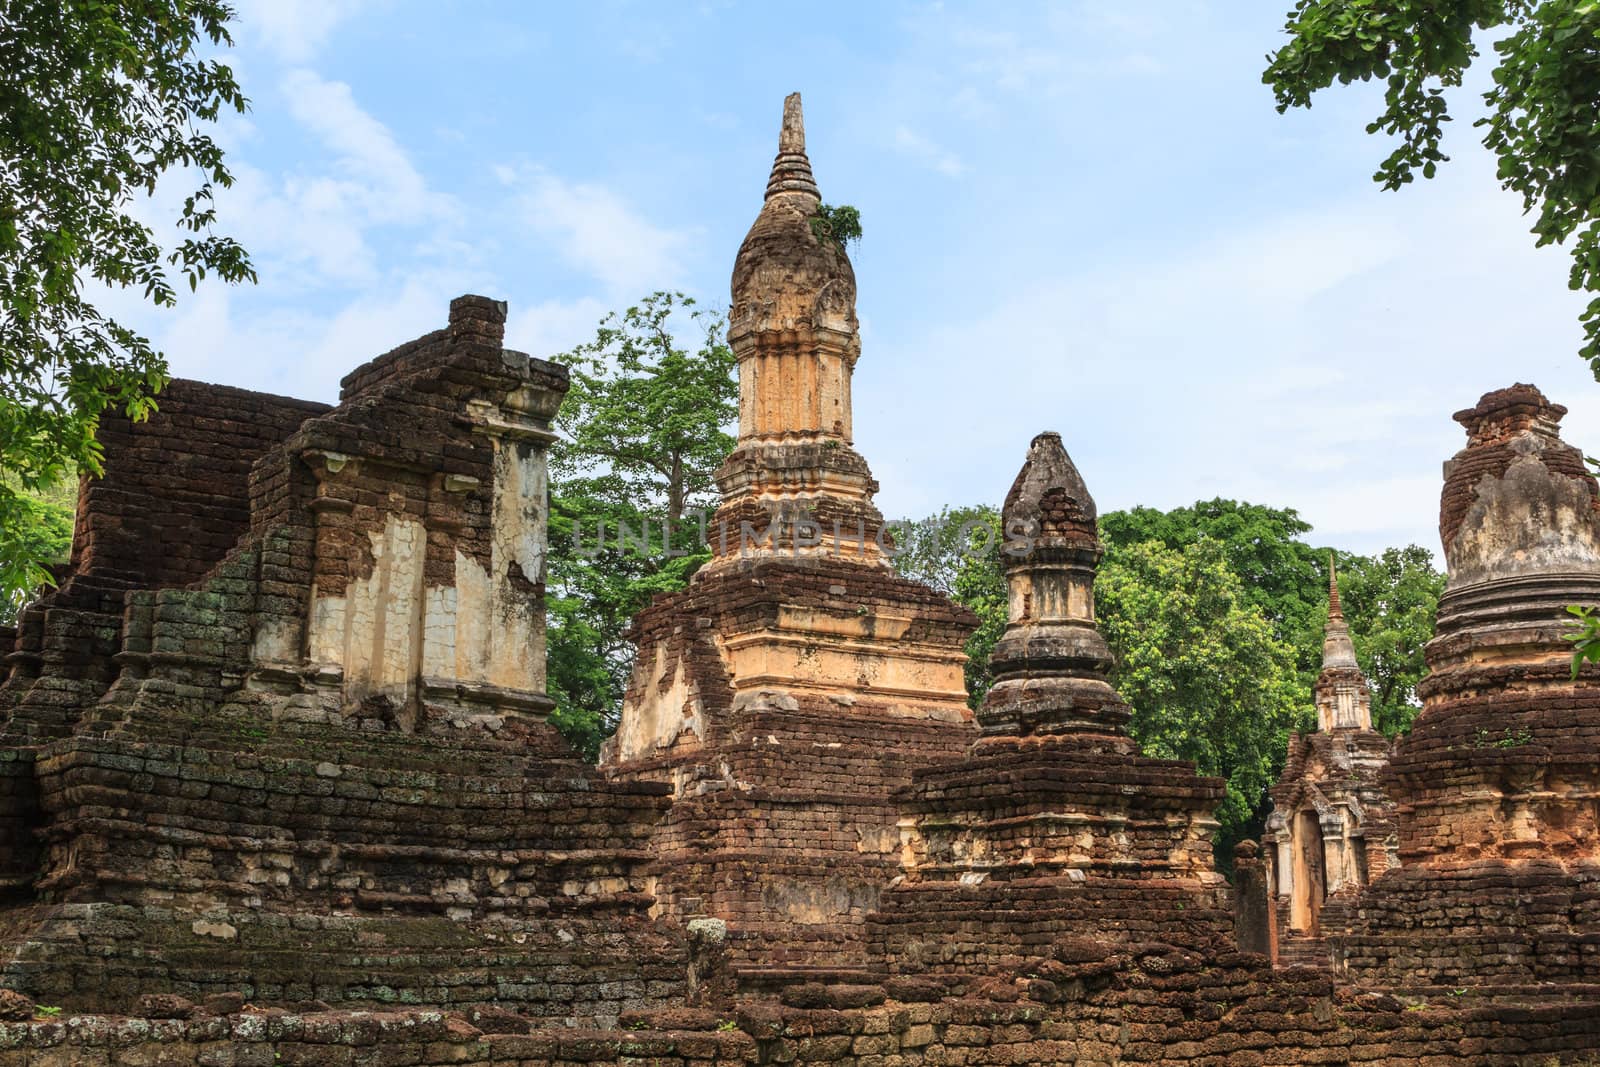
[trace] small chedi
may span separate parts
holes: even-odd
[[[1358,664],[1340,601],[1336,568],[1329,557],[1329,603],[1322,668],[1314,687],[1317,730],[1292,736],[1285,769],[1270,793],[1273,808],[1263,835],[1267,880],[1271,895],[1270,929],[1276,934],[1271,952],[1281,965],[1327,965],[1327,942],[1321,935],[1325,914],[1330,925],[1337,926],[1340,914],[1374,878],[1399,864],[1394,809],[1381,779],[1390,755],[1390,740],[1373,728],[1370,690]]]
[[[797,97],[789,98],[764,203],[736,259],[730,334],[741,374],[740,438],[721,470],[710,561],[683,591],[657,600],[635,620],[639,656],[618,730],[595,769],[572,754],[544,717],[545,446],[568,379],[562,367],[503,348],[504,304],[471,295],[452,302],[446,326],[357,368],[334,407],[175,381],[148,423],[104,420],[105,476],[83,482],[71,562],[0,643],[0,1067],[182,1063],[550,1067],[802,1063],[841,1065],[1587,1063],[1600,1062],[1600,667],[1570,673],[1565,605],[1600,602],[1600,487],[1556,429],[1564,410],[1520,384],[1461,413],[1469,445],[1448,464],[1440,525],[1450,575],[1415,728],[1392,752],[1376,732],[1333,579],[1316,731],[1294,738],[1265,843],[1240,845],[1230,886],[1212,862],[1219,780],[1139,752],[1094,617],[1096,505],[1057,434],[1038,435],[1004,504],[1009,623],[993,654],[994,683],[974,717],[961,682],[970,613],[893,571],[870,470],[852,446],[850,380],[859,349],[852,267],[822,226]]]
[[[1192,764],[1144,758],[1125,730],[1130,710],[1105,678],[1112,656],[1094,620],[1093,580],[1100,550],[1095,504],[1056,433],[1037,436],[1003,506],[1003,529],[1015,536],[1004,548],[1010,620],[992,655],[993,682],[978,713],[980,734],[963,760],[918,771],[901,796],[904,875],[873,922],[878,950],[906,971],[1014,967],[1068,936],[1213,948],[1231,939],[1231,924],[1212,859],[1213,810],[1223,796],[1223,781],[1196,776]]]

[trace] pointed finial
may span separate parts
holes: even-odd
[[[1342,613],[1337,578],[1335,552],[1329,550],[1329,606],[1324,638],[1322,669],[1314,686],[1314,701],[1317,709],[1319,729],[1326,731],[1349,728],[1367,730],[1372,728],[1369,688],[1357,662],[1349,627]]]
[[[801,95],[797,92],[790,94],[785,98],[779,148],[779,153],[805,154],[806,149]]]
[[[1096,505],[1076,467],[1064,447],[1059,432],[1045,432],[1035,436],[1030,445],[1027,458],[1005,499],[1001,515],[1008,529],[1015,522],[1031,528],[1034,536],[1053,548],[1070,544],[1093,550],[1098,558],[1099,546],[1096,524]],[[1007,565],[1023,563],[1021,557],[1012,557]]]
[[[1343,618],[1337,580],[1335,556],[1334,552],[1330,549],[1329,554],[1329,569],[1330,595],[1329,614],[1330,618]]]
[[[788,94],[785,100],[778,153],[773,166],[766,192],[766,199],[785,193],[807,194],[820,200],[820,191],[816,184],[806,152],[804,124],[800,93]]]
[[[1329,552],[1330,587],[1328,615],[1325,631],[1323,667],[1356,667],[1357,663],[1348,626],[1343,615],[1338,590],[1334,552]]]

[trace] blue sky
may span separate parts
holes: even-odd
[[[1565,289],[1565,252],[1534,249],[1517,201],[1501,191],[1464,115],[1439,180],[1386,194],[1369,179],[1385,145],[1362,131],[1378,103],[1368,86],[1328,94],[1312,111],[1278,116],[1259,72],[1279,37],[1287,0],[1025,4],[535,4],[412,0],[255,0],[241,5],[232,62],[254,107],[219,130],[239,182],[221,201],[222,218],[254,254],[261,284],[237,289],[207,285],[169,314],[112,302],[165,349],[178,375],[331,401],[341,375],[375,354],[443,323],[449,298],[470,290],[510,301],[509,344],[549,358],[590,335],[601,314],[661,287],[724,307],[733,256],[760,203],[785,93],[803,91],[811,158],[826,200],[860,207],[866,236],[855,256],[864,349],[855,380],[857,446],[873,465],[885,513],[910,516],[1003,496],[1034,432],[1059,430],[1103,510],[1140,504],[1166,508],[1220,495],[1298,509],[1316,527],[1312,540],[1362,552],[1413,541],[1435,550],[1440,465],[1465,439],[1449,416],[1489,389],[1531,380],[1569,408],[1567,439],[1600,452],[1600,389],[1577,357],[1579,299]]]

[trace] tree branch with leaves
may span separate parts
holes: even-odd
[[[1271,55],[1262,79],[1273,89],[1279,111],[1311,105],[1314,94],[1337,83],[1379,80],[1385,84],[1384,107],[1366,131],[1399,139],[1374,176],[1385,188],[1398,189],[1421,175],[1430,179],[1448,158],[1442,151],[1445,124],[1452,120],[1449,98],[1480,54],[1479,41],[1492,37],[1496,60],[1491,87],[1482,94],[1487,113],[1476,121],[1485,145],[1497,156],[1499,182],[1522,198],[1538,246],[1571,243],[1570,289],[1595,294],[1581,315],[1586,337],[1580,352],[1600,381],[1600,122],[1600,2],[1592,0],[1468,0],[1443,4],[1435,0],[1299,0],[1287,16],[1288,43]]]
[[[176,283],[195,288],[208,274],[232,283],[256,278],[246,253],[236,242],[215,232],[214,190],[233,183],[221,150],[205,129],[226,110],[244,112],[247,103],[229,67],[202,54],[210,47],[228,45],[233,9],[219,0],[6,0],[0,7],[0,466],[8,477],[0,483],[0,593],[11,597],[49,578],[38,545],[22,539],[33,511],[27,495],[102,469],[95,422],[108,407],[136,419],[147,416],[168,376],[167,364],[146,339],[96,306],[86,293],[91,287],[132,288],[160,308],[177,303]],[[197,181],[177,217],[178,239],[163,243],[135,210],[174,169]]]

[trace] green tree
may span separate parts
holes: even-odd
[[[1273,89],[1279,111],[1310,106],[1315,93],[1334,84],[1377,79],[1385,83],[1384,107],[1366,130],[1398,138],[1398,143],[1380,165],[1374,178],[1391,190],[1412,182],[1418,172],[1430,179],[1447,157],[1441,149],[1445,124],[1451,120],[1448,97],[1480,54],[1478,40],[1492,39],[1497,58],[1489,88],[1482,94],[1487,112],[1474,123],[1483,130],[1483,142],[1498,158],[1498,177],[1503,187],[1521,195],[1539,246],[1573,240],[1569,287],[1600,294],[1600,125],[1594,121],[1600,97],[1600,5],[1591,0],[1470,0],[1448,3],[1426,0],[1298,0],[1287,16],[1288,43],[1271,55],[1263,79]],[[1587,337],[1580,353],[1600,380],[1600,296],[1593,297],[1582,315]]]
[[[1109,548],[1124,548],[1151,540],[1175,551],[1206,540],[1218,544],[1229,570],[1240,579],[1244,597],[1272,624],[1276,636],[1294,650],[1296,666],[1307,692],[1320,667],[1322,634],[1326,608],[1326,553],[1310,546],[1301,538],[1312,530],[1294,509],[1270,507],[1218,498],[1165,512],[1143,506],[1100,516],[1101,535]]]
[[[737,382],[722,315],[694,310],[694,301],[678,293],[657,292],[619,314],[610,314],[600,323],[595,339],[557,358],[571,369],[572,386],[554,424],[559,436],[551,451],[552,486],[548,599],[549,691],[557,706],[552,719],[573,744],[593,759],[601,741],[613,731],[632,665],[634,649],[626,631],[630,620],[656,594],[680,590],[708,556],[698,518],[717,506],[714,473],[735,442],[725,428],[737,418]],[[699,344],[691,350],[679,343],[673,327],[698,328]]]
[[[1305,715],[1306,705],[1296,672],[1293,650],[1275,634],[1273,625],[1247,595],[1245,585],[1229,566],[1221,543],[1204,539],[1174,550],[1154,541],[1111,547],[1101,563],[1096,584],[1096,612],[1116,661],[1111,680],[1133,709],[1130,731],[1148,755],[1193,760],[1202,774],[1225,776],[1228,792],[1216,815],[1221,825],[1216,850],[1226,857],[1234,843],[1251,833],[1265,790],[1281,768],[1290,732]]]
[[[17,576],[23,578],[34,573],[40,565],[53,565],[67,562],[71,547],[75,514],[76,480],[64,480],[36,491],[23,490],[14,483],[8,486],[17,503],[12,514],[17,524],[0,543],[0,552],[18,553],[18,557],[8,558],[0,555],[0,576]],[[38,591],[39,582],[0,585],[0,625],[13,625],[19,613]],[[10,479],[0,479],[1,484]]]
[[[142,418],[167,378],[166,363],[144,338],[99,310],[85,294],[89,284],[136,289],[158,306],[176,303],[171,268],[193,288],[209,272],[231,283],[255,278],[246,254],[235,242],[214,232],[213,189],[232,184],[221,150],[201,128],[227,108],[242,112],[247,104],[229,67],[200,55],[203,48],[232,43],[226,27],[234,12],[220,0],[8,0],[0,12],[0,467],[10,477],[0,484],[0,589],[35,587],[45,578],[43,542],[27,540],[35,510],[25,497],[80,470],[98,474],[101,457],[93,434],[98,415],[108,407]],[[159,177],[177,167],[198,182],[176,220],[181,235],[168,246],[133,211],[136,201],[153,193]]]
[[[1415,694],[1416,685],[1427,673],[1423,648],[1433,635],[1437,605],[1445,584],[1445,575],[1434,569],[1429,552],[1413,544],[1399,549],[1391,548],[1373,556],[1341,556],[1339,560],[1341,600],[1359,662],[1371,685],[1374,727],[1391,736],[1408,730],[1420,706]]]
[[[1585,605],[1570,605],[1566,610],[1575,617],[1573,630],[1563,635],[1565,639],[1573,642],[1574,649],[1571,667],[1571,678],[1577,679],[1585,663],[1600,663],[1600,610]]]
[[[977,613],[980,623],[964,647],[968,657],[964,675],[971,708],[980,706],[990,684],[989,658],[1008,621],[1008,597],[1000,553],[1003,542],[999,511],[987,504],[945,509],[923,520],[895,523],[898,553],[894,561],[898,573],[934,587]]]
[[[1300,689],[1309,708],[1312,687],[1320,670],[1327,606],[1327,550],[1314,547],[1302,539],[1312,528],[1293,510],[1218,499],[1164,512],[1142,506],[1101,516],[1101,535],[1108,545],[1124,547],[1151,540],[1173,550],[1208,540],[1219,544],[1230,570],[1241,579],[1245,597],[1273,624],[1275,635],[1293,649]],[[1433,568],[1429,552],[1414,545],[1369,556],[1338,554],[1343,602],[1359,661],[1373,685],[1374,725],[1391,735],[1408,729],[1417,709],[1414,686],[1427,673],[1422,648],[1432,635],[1434,614],[1446,577]]]

